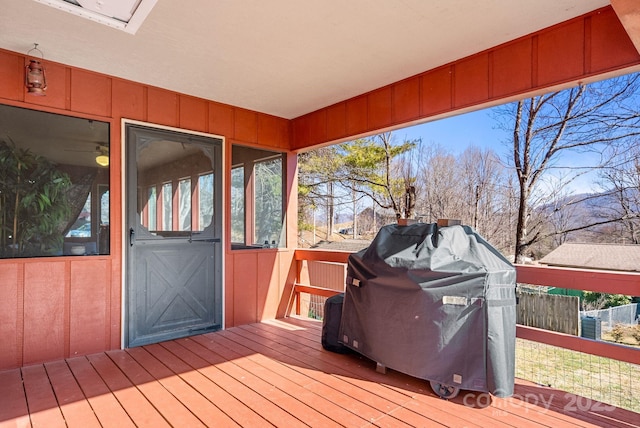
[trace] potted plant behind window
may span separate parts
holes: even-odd
[[[65,192],[71,184],[68,174],[58,170],[55,164],[27,149],[17,147],[13,142],[0,141],[0,258],[54,255],[61,251],[63,239],[60,227],[70,215]]]

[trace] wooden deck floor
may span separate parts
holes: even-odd
[[[446,401],[436,397],[426,382],[389,370],[386,375],[375,372],[375,363],[355,355],[340,355],[323,350],[320,343],[320,323],[290,318],[228,329],[224,331],[137,348],[98,354],[0,372],[0,427],[28,426],[39,427],[132,427],[136,426],[211,427],[241,426],[246,427],[322,427],[343,426],[420,427],[441,426],[464,427],[589,427],[600,426],[623,427],[640,426],[640,414],[589,402],[566,393],[518,381],[514,397],[503,399],[463,391],[454,400]]]

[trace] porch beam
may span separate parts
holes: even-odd
[[[610,0],[612,7],[637,50],[640,52],[640,3],[636,0]]]
[[[388,131],[535,95],[611,76],[640,70],[640,54],[629,35],[640,35],[634,28],[639,25],[636,14],[639,8],[634,0],[617,0],[621,5],[628,4],[632,10],[621,15],[633,22],[626,27],[621,23],[617,13],[609,6],[436,68],[312,112],[291,120],[291,150],[306,150],[326,144],[335,144],[384,131]]]

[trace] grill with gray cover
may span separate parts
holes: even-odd
[[[452,398],[461,389],[488,392],[500,397],[513,395],[516,326],[515,269],[500,253],[468,226],[439,227],[435,224],[418,224],[407,226],[390,225],[382,228],[369,247],[349,257],[346,287],[339,336],[344,345],[386,367],[429,381],[436,392],[444,398]]]

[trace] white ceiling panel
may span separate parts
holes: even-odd
[[[41,3],[49,0],[0,0],[0,48],[26,53],[37,42],[46,60],[50,60],[286,118],[292,118],[486,49],[607,5],[607,0],[322,0],[159,0],[145,10],[146,16],[135,33],[131,34]],[[108,4],[127,9],[135,0],[114,1],[104,0]],[[132,19],[146,3],[142,0]]]

